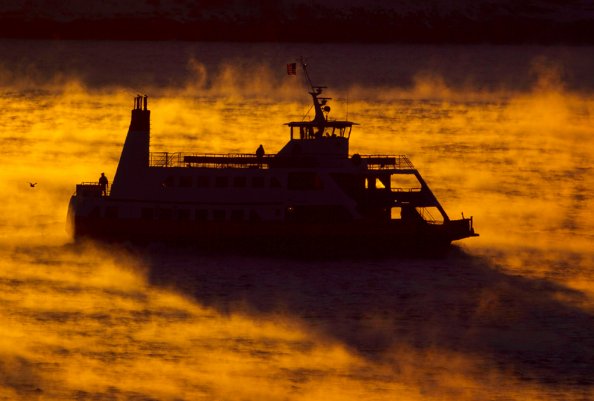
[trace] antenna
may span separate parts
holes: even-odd
[[[309,85],[310,86],[312,91],[314,90],[314,87],[308,73],[307,69],[307,65],[305,62],[305,61],[304,57],[300,57],[300,59],[299,61],[302,67],[305,74],[305,76]]]
[[[302,118],[302,121],[305,121],[305,117],[306,119],[307,117],[309,114],[309,113],[314,106],[315,105],[310,105],[310,106],[305,114]]]
[[[349,91],[347,88],[347,115],[345,119],[345,120],[349,121]]]

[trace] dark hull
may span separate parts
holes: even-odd
[[[89,238],[111,241],[127,241],[135,243],[163,242],[181,244],[201,249],[242,250],[292,252],[307,252],[313,254],[377,254],[424,253],[430,254],[446,250],[452,241],[475,235],[468,219],[452,221],[442,224],[433,224],[414,222],[407,223],[399,220],[387,222],[368,223],[358,222],[319,223],[305,222],[205,222],[168,220],[114,219],[81,217],[77,216],[74,221],[74,235],[76,239]]]

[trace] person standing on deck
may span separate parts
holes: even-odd
[[[260,168],[262,164],[262,160],[265,153],[264,149],[262,144],[260,144],[256,151],[256,156],[258,161],[258,165]]]
[[[100,178],[99,179],[99,183],[101,190],[102,195],[105,196],[107,195],[108,180],[102,171]]]

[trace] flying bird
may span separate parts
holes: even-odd
[[[36,183],[29,182],[30,187],[33,188],[38,184]]]

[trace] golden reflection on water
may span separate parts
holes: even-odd
[[[158,285],[146,278],[151,265],[142,254],[90,244],[70,245],[64,230],[67,203],[77,181],[95,181],[102,170],[112,179],[126,133],[133,93],[123,88],[87,89],[82,82],[58,82],[33,92],[19,85],[3,88],[0,98],[0,191],[4,199],[0,217],[0,399],[52,399],[267,400],[376,400],[585,399],[593,395],[590,386],[564,387],[523,380],[511,367],[495,364],[489,357],[425,343],[422,347],[395,338],[379,357],[370,357],[281,304],[262,316],[236,303],[229,311],[199,303],[201,296],[181,291],[174,285]],[[351,153],[409,154],[452,217],[473,215],[480,238],[463,241],[462,247],[471,254],[487,258],[495,271],[531,278],[544,278],[579,291],[580,297],[558,291],[555,300],[585,313],[592,313],[594,290],[589,279],[594,271],[592,248],[594,231],[592,158],[594,154],[594,99],[591,94],[569,93],[547,69],[533,90],[524,94],[451,90],[437,77],[420,76],[412,89],[384,89],[379,93],[358,87],[349,88],[349,105],[334,103],[334,116],[362,123],[352,132]],[[301,118],[308,104],[297,83],[270,82],[267,68],[257,66],[259,80],[237,82],[237,71],[225,66],[212,87],[205,88],[204,67],[194,62],[196,77],[184,88],[158,88],[148,102],[152,113],[152,151],[194,151],[202,153],[253,152],[261,142],[270,154],[280,149],[289,135],[283,123]],[[484,291],[473,313],[482,317],[501,313],[501,294]],[[363,316],[371,328],[383,328],[387,320],[372,310]],[[274,98],[260,96],[277,84]],[[345,100],[346,92],[334,96]]]
[[[494,399],[493,395],[527,400],[542,399],[543,394],[536,386],[525,384],[506,376],[506,372],[487,369],[491,364],[481,358],[432,347],[420,350],[405,344],[389,349],[380,361],[368,360],[329,338],[320,337],[308,329],[306,323],[280,313],[259,318],[237,313],[225,314],[201,305],[181,295],[173,288],[159,288],[148,284],[143,273],[143,263],[123,251],[82,245],[78,247],[21,247],[4,258],[5,264],[0,277],[2,310],[0,314],[1,332],[0,396],[6,399],[230,399],[310,400],[391,399],[413,400],[438,399]],[[547,390],[547,395],[555,394],[555,390]]]

